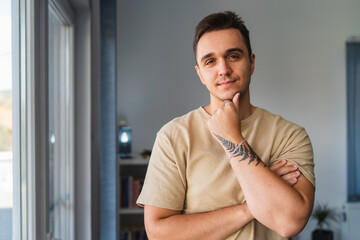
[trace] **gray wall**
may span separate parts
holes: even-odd
[[[90,71],[91,57],[91,17],[88,9],[76,10],[75,45],[76,52],[75,55],[75,110],[75,166],[75,239],[91,239],[91,178],[91,123],[90,119],[91,115],[91,105],[89,104],[91,101],[91,90],[90,83],[91,75]]]
[[[197,22],[209,13],[226,10],[233,10],[242,15],[250,31],[253,50],[256,55],[255,71],[251,83],[252,103],[257,106],[265,108],[305,127],[310,135],[315,152],[316,174],[317,179],[316,202],[326,202],[340,210],[346,199],[346,108],[345,43],[349,36],[360,35],[360,2],[352,0],[337,1],[333,0],[303,1],[268,0],[244,1],[226,0],[172,1],[147,0],[129,1],[121,0],[118,6],[118,117],[126,120],[133,129],[134,151],[138,152],[145,148],[151,148],[157,131],[164,123],[197,107],[207,105],[209,101],[207,90],[203,87],[194,70],[194,59],[191,46],[195,26]],[[298,239],[310,239],[310,233],[315,226],[312,220]],[[340,239],[340,230],[337,230],[336,239]]]
[[[92,220],[92,200],[91,195],[92,187],[91,183],[94,178],[91,174],[92,157],[91,152],[92,147],[91,142],[91,100],[93,96],[91,96],[91,64],[96,61],[96,55],[91,47],[93,43],[91,32],[92,26],[91,21],[97,22],[99,20],[92,18],[89,0],[69,0],[74,12],[75,30],[75,209],[75,239],[92,239],[92,230],[91,226]]]

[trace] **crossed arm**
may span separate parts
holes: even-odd
[[[281,180],[262,163],[254,152],[248,156],[240,155],[232,158],[230,162],[245,195],[248,203],[249,210],[257,220],[269,228],[275,231],[285,237],[290,237],[300,232],[306,224],[309,218],[313,206],[314,196],[314,189],[312,185],[304,176],[300,175],[297,183],[292,187]],[[251,148],[246,142],[240,147],[247,148],[251,151]]]
[[[224,239],[239,229],[243,227],[254,218],[250,211],[246,202],[245,203],[224,208],[209,212],[193,214],[183,214],[179,211],[170,210],[151,206],[145,206],[145,225],[149,239]],[[289,185],[295,185],[300,177],[300,173],[297,169],[296,165],[291,165],[285,166],[287,160],[281,160],[269,169],[273,172]]]
[[[145,206],[145,226],[150,239],[224,239],[242,227],[255,218],[264,225],[285,237],[290,237],[300,232],[306,224],[311,213],[314,200],[314,186],[297,170],[295,165],[285,166],[286,161],[281,161],[270,169],[265,165],[244,139],[241,133],[241,122],[239,118],[238,94],[236,94],[233,101],[218,109],[213,115],[208,124],[210,130],[223,147],[230,159],[230,163],[242,189],[247,202],[243,204],[228,207],[205,213],[189,214],[181,214],[181,212],[149,206]]]
[[[245,204],[237,205],[205,213],[187,214],[181,214],[181,212],[149,206],[145,206],[145,210],[144,214],[145,218],[145,226],[149,239],[185,239],[183,240],[192,239],[224,239],[251,221],[253,218],[245,202]]]
[[[244,139],[241,132],[241,128],[239,98],[240,94],[236,93],[232,101],[217,109],[208,122],[208,127],[215,137],[220,143],[230,159],[230,163],[246,198],[249,209],[253,216],[264,225],[285,237],[290,237],[300,232],[306,224],[310,216],[312,210],[314,199],[314,186],[302,175],[299,176],[297,184],[292,187],[279,178],[268,168],[265,165],[251,147]]]

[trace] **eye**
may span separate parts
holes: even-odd
[[[234,54],[230,55],[229,54],[229,59],[234,60],[236,60],[240,58],[238,55]]]
[[[207,59],[209,60],[205,61],[205,65],[210,65],[215,62],[214,61],[213,59],[212,59]]]

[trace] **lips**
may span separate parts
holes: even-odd
[[[232,80],[230,81],[225,81],[217,84],[218,86],[225,87],[232,85],[236,80]]]

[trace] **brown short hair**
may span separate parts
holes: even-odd
[[[193,49],[195,56],[196,61],[197,47],[198,43],[200,39],[205,33],[217,30],[223,30],[233,28],[239,30],[243,37],[249,53],[249,58],[252,53],[250,41],[249,32],[247,28],[244,24],[244,22],[241,17],[240,17],[234,12],[228,11],[224,11],[226,12],[222,12],[211,14],[202,19],[198,24],[195,31],[195,35],[193,43]]]

